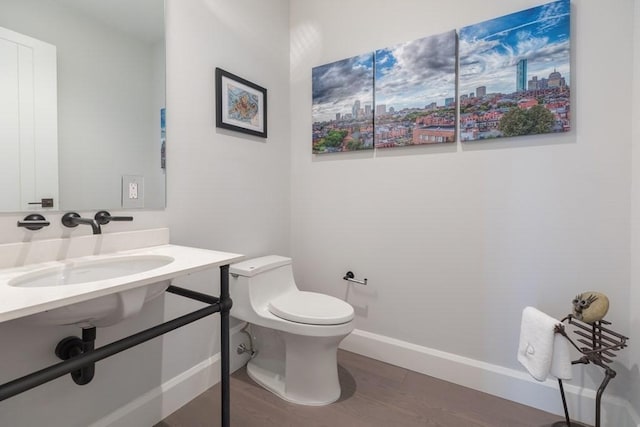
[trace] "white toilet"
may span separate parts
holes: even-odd
[[[247,374],[259,384],[287,401],[307,405],[325,405],[336,401],[340,396],[337,366],[337,346],[354,328],[354,311],[351,305],[335,297],[318,293],[299,291],[294,280],[290,258],[271,255],[241,262],[230,266],[230,292],[233,303],[230,316],[276,332],[277,338],[259,344],[256,356],[247,363]]]

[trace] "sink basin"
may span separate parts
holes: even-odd
[[[44,287],[73,285],[125,276],[144,272],[164,266],[175,260],[171,257],[160,255],[139,255],[137,256],[127,256],[101,260],[72,262],[62,265],[27,273],[10,280],[7,285],[22,287]]]
[[[173,257],[161,255],[133,255],[96,260],[71,261],[58,266],[33,271],[14,278],[8,281],[9,286],[25,288],[45,288],[78,285],[86,285],[93,282],[119,278],[140,273],[144,273],[167,265],[174,261]],[[25,323],[37,325],[71,325],[104,327],[113,325],[128,317],[138,313],[143,305],[163,293],[170,284],[172,280],[164,280],[147,286],[131,289],[46,311],[23,318]]]
[[[22,318],[21,321],[26,324],[43,326],[50,325],[77,325],[81,327],[104,327],[116,324],[123,320],[140,312],[142,308],[146,303],[159,296],[166,290],[171,283],[169,279],[145,287],[128,290],[92,299],[82,302],[67,305],[56,309],[48,310]]]

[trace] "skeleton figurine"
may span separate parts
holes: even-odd
[[[602,320],[607,313],[609,308],[609,301],[607,296],[598,292],[589,291],[577,295],[572,301],[573,307],[572,313],[573,317],[586,323],[592,324],[597,321]]]

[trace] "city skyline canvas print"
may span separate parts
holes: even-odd
[[[456,32],[452,31],[419,39],[375,51],[375,148],[382,148],[451,142],[455,142],[456,120],[455,96],[456,92]]]
[[[373,149],[373,104],[374,72],[373,53],[369,53],[312,68],[312,108],[313,134],[312,141],[313,153],[318,154]]]
[[[459,66],[460,140],[472,141],[496,138],[569,131],[571,114],[570,103],[570,0],[560,0],[462,28],[459,33]]]

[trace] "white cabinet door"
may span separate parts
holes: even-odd
[[[56,209],[58,202],[57,96],[56,47],[21,34],[0,27],[0,212],[15,211],[40,210],[39,205],[29,205],[28,202],[36,202],[44,198],[53,198]]]

